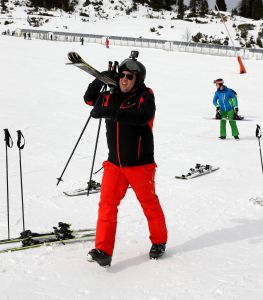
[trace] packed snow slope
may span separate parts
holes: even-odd
[[[119,209],[117,238],[112,267],[105,269],[86,261],[86,254],[93,246],[93,242],[76,243],[71,245],[38,248],[21,252],[0,254],[0,298],[12,300],[20,299],[77,300],[91,299],[146,300],[158,299],[201,300],[221,299],[256,300],[263,299],[263,208],[252,204],[249,199],[253,197],[263,197],[262,177],[258,142],[255,136],[256,123],[263,126],[262,91],[263,61],[244,61],[248,73],[240,75],[237,59],[171,52],[149,49],[138,49],[140,53],[139,59],[147,68],[146,84],[155,92],[157,110],[154,127],[155,143],[155,158],[158,165],[156,180],[156,188],[165,213],[169,232],[169,239],[165,256],[160,261],[152,261],[147,257],[150,245],[146,220],[132,190],[129,190]],[[22,130],[26,141],[25,147],[22,151],[25,215],[26,228],[39,232],[48,231],[60,221],[71,223],[73,228],[95,227],[96,223],[99,194],[69,198],[63,195],[63,191],[84,186],[89,177],[98,124],[98,120],[91,120],[66,172],[63,177],[63,181],[57,188],[56,183],[89,115],[90,108],[83,103],[83,95],[92,77],[75,67],[66,65],[68,51],[76,51],[92,65],[101,70],[105,70],[109,60],[122,60],[128,57],[132,49],[124,47],[106,47],[95,44],[64,43],[0,36],[0,104],[0,127],[2,131],[0,153],[0,239],[7,237],[5,158],[5,147],[3,129],[8,128],[14,140],[14,148],[8,149],[9,169],[10,211],[11,237],[17,236],[22,229],[21,205],[18,150],[16,146],[16,130]],[[226,84],[238,92],[240,113],[252,121],[239,122],[240,141],[232,139],[228,126],[227,140],[219,140],[219,121],[204,119],[216,113],[211,101],[215,91],[213,79],[223,77]],[[188,181],[178,180],[173,176],[183,174],[197,163],[209,164],[221,167],[217,172]],[[96,171],[107,157],[104,122],[103,122],[95,165]],[[100,182],[102,172],[93,177]]]

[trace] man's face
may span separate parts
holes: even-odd
[[[130,92],[133,88],[135,84],[136,80],[136,75],[128,71],[123,71],[120,75],[119,84],[121,91],[124,93]]]
[[[219,90],[223,90],[224,88],[223,84],[219,83],[216,83],[216,88]]]

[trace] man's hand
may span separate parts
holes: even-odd
[[[216,106],[216,114],[215,118],[217,119],[221,119],[220,108],[220,106]]]
[[[90,114],[93,118],[98,119],[102,118],[109,119],[115,119],[117,115],[117,111],[112,109],[110,109],[106,107],[98,106],[100,107],[96,107],[91,110]]]
[[[240,116],[238,115],[238,111],[239,111],[238,107],[234,107],[234,120],[240,120]]]

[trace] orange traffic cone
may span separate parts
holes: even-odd
[[[241,57],[238,55],[237,57],[240,67],[240,74],[246,73],[246,70],[242,61]]]

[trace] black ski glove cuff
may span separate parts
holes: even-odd
[[[104,107],[98,106],[100,107],[96,107],[91,110],[90,114],[93,118],[98,119],[103,118],[108,119],[112,119],[112,120],[116,119],[117,115],[117,110],[106,108],[108,107]]]
[[[216,114],[215,118],[217,119],[221,119],[221,115],[219,111],[217,111]]]

